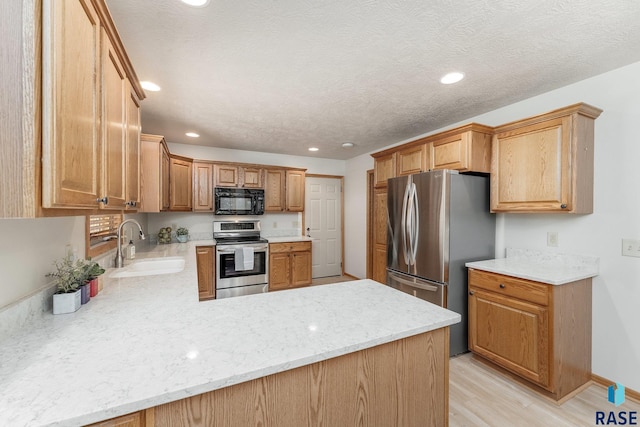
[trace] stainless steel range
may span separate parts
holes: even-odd
[[[214,221],[214,227],[213,236],[216,241],[216,298],[220,299],[229,297],[267,292],[268,288],[268,241],[260,237],[260,220],[238,220],[236,221]]]

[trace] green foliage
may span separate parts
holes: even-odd
[[[81,285],[85,283],[87,275],[87,264],[85,260],[79,259],[74,263],[72,254],[69,254],[61,260],[53,262],[56,268],[56,272],[49,273],[45,276],[54,278],[54,283],[58,289],[57,293],[71,293],[76,291]]]
[[[176,235],[180,236],[181,235],[187,235],[189,234],[189,230],[188,229],[183,227],[178,227],[176,231]]]
[[[87,274],[87,281],[90,281],[96,278],[104,273],[105,271],[98,263],[93,261],[92,262],[90,258],[86,261],[88,262],[87,267],[86,276]]]

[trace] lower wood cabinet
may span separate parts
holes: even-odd
[[[274,243],[269,245],[269,291],[293,288],[310,285],[312,280],[311,274],[312,270],[312,250],[310,241],[304,242],[296,242]]]
[[[196,246],[196,257],[198,281],[199,300],[204,300],[215,299],[216,295],[215,278],[215,246]]]
[[[558,401],[587,383],[591,380],[591,278],[562,285],[551,285],[488,272],[469,269],[469,343],[471,351],[539,387],[541,392]]]
[[[137,412],[114,418],[98,423],[92,424],[87,427],[144,427],[148,424],[145,415],[146,410]],[[153,422],[152,418],[150,421]]]

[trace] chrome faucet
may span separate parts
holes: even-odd
[[[139,229],[140,239],[142,240],[146,239],[141,226],[135,219],[127,219],[120,224],[117,231],[117,248],[115,260],[115,268],[122,268],[124,265],[124,255],[122,252],[122,241],[121,237],[122,231],[124,225],[130,222],[135,223]]]

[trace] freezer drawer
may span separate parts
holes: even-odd
[[[414,296],[442,307],[444,306],[446,287],[444,284],[433,282],[397,272],[392,270],[387,270],[387,285]]]

